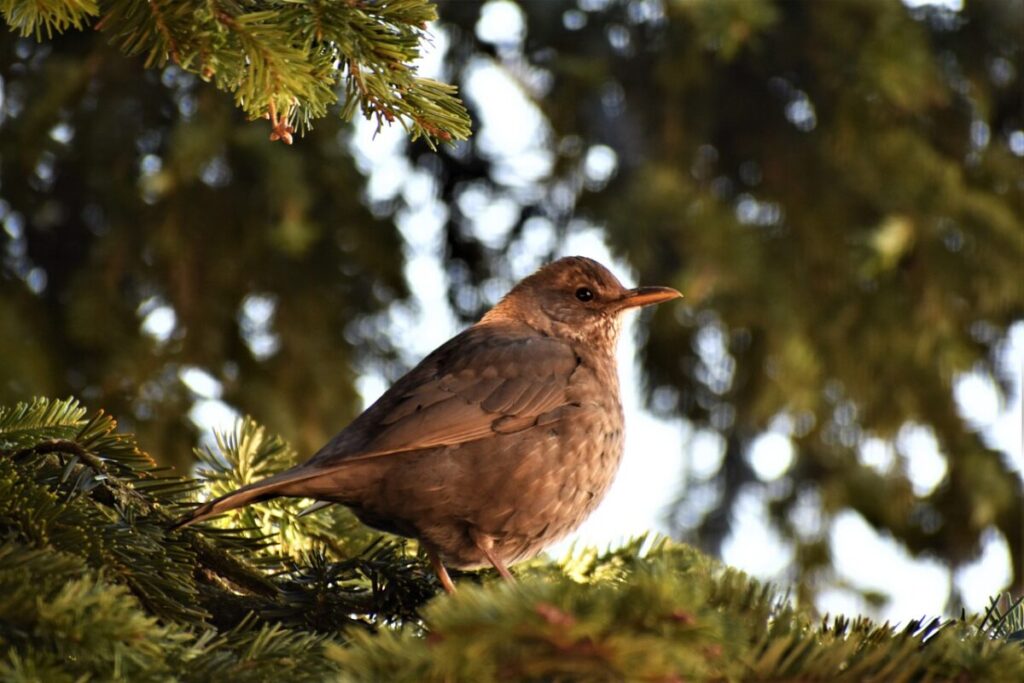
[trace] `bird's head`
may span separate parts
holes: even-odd
[[[575,256],[563,258],[546,265],[520,282],[492,309],[484,317],[483,321],[503,319],[522,322],[547,335],[574,341],[614,348],[621,326],[621,314],[630,309],[663,302],[682,296],[677,290],[666,287],[641,287],[628,289],[606,268],[594,260],[584,257]]]

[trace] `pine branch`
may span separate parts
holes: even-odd
[[[357,109],[380,126],[399,122],[414,140],[422,136],[429,145],[469,137],[469,117],[454,87],[417,76],[415,63],[428,36],[424,27],[437,16],[429,0],[399,0],[331,2],[324,0],[276,0],[254,4],[229,0],[114,0],[97,4],[94,0],[0,0],[0,11],[11,28],[40,40],[72,28],[83,30],[95,16],[103,15],[96,25],[128,56],[143,55],[145,68],[163,68],[170,63],[195,74],[234,96],[235,104],[251,118],[268,118],[272,124],[271,139],[291,143],[293,132],[308,130],[316,118],[324,117],[343,91],[345,101],[339,113],[348,120]]]
[[[12,451],[36,445],[41,437],[53,439],[68,438],[77,433],[83,423],[82,419],[86,411],[74,398],[63,400],[46,400],[37,398],[31,402],[20,403],[12,408],[0,408],[0,451]]]
[[[556,564],[539,560],[517,568],[518,584],[461,576],[456,596],[442,596],[427,564],[404,544],[354,527],[340,511],[296,519],[297,504],[274,500],[196,528],[168,533],[168,522],[183,508],[196,485],[205,498],[289,466],[296,456],[284,441],[246,418],[202,454],[202,481],[166,475],[102,412],[87,420],[76,401],[37,401],[0,411],[0,641],[0,680],[278,680],[433,681],[456,680],[892,680],[1019,680],[1024,674],[1024,649],[1019,641],[1024,612],[1020,601],[994,601],[987,614],[954,620],[920,619],[901,627],[841,616],[816,624],[786,596],[681,544],[643,537],[605,554],[586,549]]]
[[[12,29],[18,31],[22,37],[34,36],[37,41],[42,41],[44,32],[46,39],[52,39],[54,34],[62,33],[69,28],[81,30],[87,26],[90,20],[99,14],[98,3],[94,0],[0,0],[0,12]]]
[[[186,497],[202,486],[210,496],[286,468],[296,456],[283,440],[246,418],[231,433],[218,435],[218,452],[202,452],[209,480],[205,483],[161,472],[129,435],[117,433],[115,420],[101,412],[86,421],[83,409],[73,400],[51,402],[40,400],[0,410],[0,538],[4,529],[16,529],[22,543],[49,539],[56,549],[80,556],[94,569],[103,568],[124,585],[154,614],[196,624],[217,615],[216,622],[225,628],[224,615],[233,612],[239,619],[252,610],[272,621],[302,621],[280,604],[282,593],[294,593],[305,571],[314,571],[316,539],[343,535],[349,524],[338,517],[296,519],[297,504],[284,502],[245,512],[243,529],[226,529],[211,525],[169,533],[168,529],[186,505]],[[325,595],[344,614],[358,621],[360,615],[384,615],[385,621],[401,622],[415,618],[416,609],[438,589],[426,565],[393,544],[380,545],[364,540],[370,536],[363,531],[352,536],[353,544],[334,545],[348,556],[333,557],[332,582],[320,582],[314,602],[322,603]],[[338,578],[343,577],[347,589],[338,594]],[[275,582],[267,572],[282,574]],[[245,612],[229,607],[246,604]],[[342,523],[331,528],[331,519]]]

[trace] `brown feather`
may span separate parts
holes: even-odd
[[[251,503],[283,495],[302,496],[308,488],[319,488],[311,481],[329,476],[338,469],[352,463],[410,451],[461,444],[503,433],[518,431],[536,423],[540,416],[567,403],[566,388],[578,360],[569,346],[560,341],[538,337],[502,337],[509,324],[476,325],[457,337],[464,345],[458,354],[447,352],[451,342],[436,351],[390,389],[356,421],[306,463],[197,507],[188,517],[177,523],[175,529]],[[523,366],[531,369],[531,379],[521,377]],[[353,441],[362,448],[344,447]],[[352,439],[353,435],[366,435],[361,439]]]

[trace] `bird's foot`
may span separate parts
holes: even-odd
[[[430,548],[426,548],[427,554],[430,560],[432,566],[446,592],[453,595],[456,591],[455,586],[437,552]]]
[[[476,546],[504,579],[513,583],[517,580],[510,572],[504,562],[494,553],[493,548],[494,543],[493,538],[475,530],[470,530],[470,535]]]

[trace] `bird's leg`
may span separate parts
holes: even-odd
[[[426,551],[432,566],[446,592],[453,595],[456,591],[455,586],[437,552],[429,547],[425,547]]]
[[[503,561],[493,552],[493,540],[491,537],[471,529],[470,535],[478,549],[483,553],[488,560],[504,579],[511,582],[515,582],[515,578],[510,572]]]

